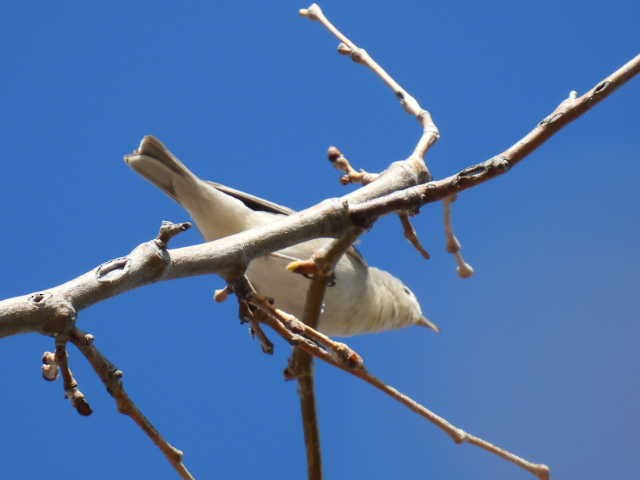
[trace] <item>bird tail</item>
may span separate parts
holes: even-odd
[[[175,157],[163,143],[153,136],[149,135],[142,138],[140,143],[138,149],[124,157],[125,162],[133,169],[146,178],[175,200],[179,201],[174,186],[177,179],[183,180],[181,181],[197,180],[197,178],[182,162]]]

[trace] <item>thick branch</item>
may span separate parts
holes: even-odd
[[[116,295],[158,281],[212,273],[228,276],[243,270],[253,258],[314,238],[342,236],[350,227],[370,226],[378,217],[392,212],[403,211],[438,201],[453,194],[476,186],[506,172],[563,127],[601,101],[640,71],[640,54],[580,97],[567,99],[528,134],[499,155],[443,179],[407,188],[420,182],[420,172],[416,172],[407,162],[395,162],[375,181],[338,199],[329,200],[270,224],[205,244],[164,251],[154,241],[141,244],[126,257],[110,261],[70,281],[46,291],[7,299],[0,302],[0,337],[31,332],[50,334],[58,333],[52,320],[58,315],[59,298],[65,299],[78,311]]]

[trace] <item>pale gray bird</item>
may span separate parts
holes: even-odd
[[[182,163],[154,136],[145,136],[137,150],[124,158],[127,164],[179,203],[188,211],[206,240],[210,241],[277,220],[280,216],[295,213],[291,209],[217,183],[201,180]],[[413,292],[399,280],[386,272],[369,266],[357,250],[353,247],[344,255],[335,267],[335,285],[327,288],[324,306],[318,325],[319,330],[328,335],[344,336],[389,330],[413,325],[426,326],[438,332],[437,326],[425,318]],[[306,292],[310,280],[286,270],[287,264],[295,260],[305,260],[330,240],[315,239],[254,259],[247,269],[247,277],[259,294],[274,298],[276,306],[302,319]]]

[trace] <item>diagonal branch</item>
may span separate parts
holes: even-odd
[[[311,337],[322,338],[322,334],[305,325],[294,317],[276,308],[248,293],[246,279],[239,279],[232,282],[235,293],[246,297],[263,315],[258,318],[271,327],[286,340],[297,348],[303,350],[308,354],[318,358],[368,383],[427,420],[446,433],[457,443],[468,443],[501,457],[532,473],[542,480],[549,480],[549,469],[546,465],[530,462],[515,454],[461,429],[408,396],[382,381],[367,371],[361,358],[357,353],[335,342],[330,350],[321,347]],[[322,475],[320,470],[309,472]],[[316,461],[320,457],[312,457],[311,460]]]
[[[406,211],[441,200],[455,193],[474,187],[506,172],[562,128],[600,102],[640,72],[639,54],[577,99],[569,97],[524,137],[500,154],[445,178],[406,188],[410,184],[415,185],[419,180],[419,176],[405,168],[402,162],[395,162],[373,182],[337,199],[329,200],[272,223],[199,245],[167,250],[162,255],[158,255],[158,245],[152,242],[142,243],[125,257],[106,262],[100,266],[62,284],[43,291],[6,299],[0,301],[0,338],[23,333],[55,333],[50,324],[56,313],[55,305],[50,305],[46,300],[53,297],[67,298],[78,311],[117,295],[152,283],[191,276],[215,273],[225,276],[258,257],[315,238],[339,237],[352,226],[370,227],[380,216],[390,213]]]
[[[501,153],[485,161],[466,168],[456,174],[418,186],[412,187],[354,205],[349,208],[355,223],[371,223],[379,216],[393,212],[414,208],[441,200],[454,194],[481,184],[508,171],[564,127],[603,100],[640,72],[640,56],[639,54],[578,98],[573,92],[526,135]]]
[[[142,244],[125,257],[105,263],[72,280],[44,291],[0,301],[0,337],[32,332],[54,335],[62,332],[58,320],[61,303],[68,303],[76,312],[124,292],[155,282],[208,273],[228,275],[257,257],[313,238],[341,236],[353,226],[368,227],[379,217],[387,213],[404,211],[440,200],[453,194],[476,186],[506,172],[562,128],[608,96],[640,71],[640,54],[580,97],[572,94],[523,138],[497,156],[443,179],[413,187],[426,177],[417,169],[408,169],[405,162],[396,162],[371,183],[337,200],[328,201],[273,223],[213,242],[185,248],[166,250],[153,241]],[[479,445],[499,455],[511,455],[510,460],[544,477],[544,467],[526,463],[516,456],[460,431],[441,418],[403,399],[404,404],[432,420],[457,440]],[[345,368],[335,350],[326,350],[299,334],[293,334],[291,342],[306,349],[326,361],[349,371],[362,372],[359,376],[383,390],[392,393],[392,389],[369,377],[364,370]],[[262,309],[270,319],[275,315],[265,305]],[[177,454],[168,449],[169,455],[180,462]],[[274,328],[286,327],[274,321]]]
[[[45,300],[55,295],[68,299],[78,311],[117,295],[155,282],[214,273],[226,275],[260,256],[315,238],[338,237],[353,226],[369,227],[379,217],[389,213],[409,210],[441,200],[455,193],[474,187],[506,172],[566,125],[586,112],[640,72],[640,55],[637,55],[582,96],[567,99],[523,138],[500,154],[445,178],[406,188],[407,184],[416,184],[418,177],[396,162],[373,182],[337,199],[329,200],[272,223],[199,245],[167,250],[162,255],[158,255],[158,245],[152,242],[143,243],[125,257],[107,262],[71,280],[42,292],[37,292],[0,301],[0,337],[32,332],[51,333],[50,323],[55,311]]]
[[[93,336],[74,328],[69,339],[87,359],[106,387],[108,392],[114,397],[119,412],[128,416],[136,423],[162,452],[183,480],[195,480],[183,462],[183,453],[168,442],[153,425],[131,399],[124,388],[122,381],[123,372],[115,367],[95,346]]]

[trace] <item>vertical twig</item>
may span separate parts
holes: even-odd
[[[304,350],[296,347],[293,351],[288,370],[289,374],[295,376],[298,382],[298,389],[307,456],[308,480],[319,480],[323,479],[322,468],[322,461],[317,404],[315,394],[313,356]],[[333,275],[333,269],[344,253],[349,249],[364,230],[359,228],[352,228],[346,235],[339,239],[331,242],[328,246],[315,253],[312,260],[315,265],[315,271],[308,289],[305,304],[303,322],[312,328],[317,329],[327,286]]]

